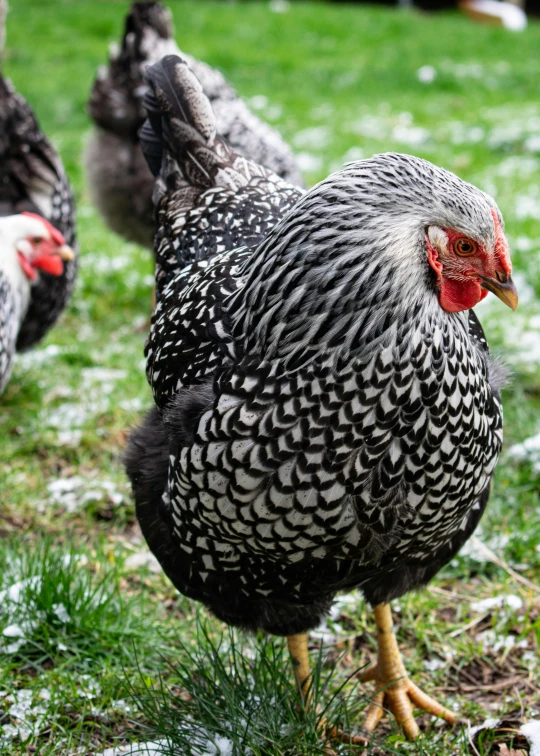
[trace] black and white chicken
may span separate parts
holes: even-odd
[[[63,235],[42,217],[28,212],[16,215],[0,217],[0,395],[8,383],[21,330],[24,326],[34,295],[43,275],[50,279],[60,279],[64,273],[65,265],[74,259],[73,251],[65,242]]]
[[[501,213],[491,197],[445,170],[417,157],[391,153],[351,163],[303,195],[263,168],[240,158],[217,132],[211,106],[185,62],[169,56],[149,70],[148,122],[142,133],[143,146],[156,173],[158,302],[146,348],[147,372],[157,406],[131,437],[125,460],[143,533],[169,578],[182,593],[202,602],[229,625],[287,636],[301,687],[309,687],[307,631],[320,623],[337,592],[360,588],[375,610],[379,646],[377,662],[362,678],[376,681],[376,694],[363,726],[372,733],[386,708],[392,711],[410,739],[418,734],[413,704],[453,722],[456,716],[422,692],[407,676],[392,629],[389,601],[427,582],[454,557],[473,532],[483,514],[502,441],[501,371],[489,354],[483,331],[471,308],[491,291],[514,310],[518,303]]]
[[[108,65],[99,69],[89,100],[88,110],[96,126],[86,150],[86,171],[93,200],[107,223],[113,230],[127,239],[152,248],[155,229],[152,196],[154,181],[141,152],[138,134],[146,116],[143,101],[145,92],[144,73],[148,66],[159,61],[167,54],[181,54],[174,40],[174,31],[170,12],[159,3],[151,1],[135,2],[127,16],[121,47],[112,46]],[[201,82],[215,112],[219,131],[240,154],[266,166],[292,183],[302,185],[302,179],[290,148],[276,131],[253,114],[220,72],[205,63],[184,55]]]
[[[0,217],[27,212],[39,215],[59,232],[73,253],[70,258],[65,258],[61,273],[52,273],[43,269],[32,285],[31,294],[24,318],[18,329],[17,350],[23,350],[29,348],[39,341],[56,321],[68,302],[75,282],[77,265],[76,256],[74,197],[60,157],[42,131],[32,110],[26,101],[15,89],[10,81],[0,73],[0,201]],[[0,14],[5,19],[7,4],[2,0]],[[0,36],[4,36],[5,28],[4,23],[0,23]]]

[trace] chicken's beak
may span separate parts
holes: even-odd
[[[481,281],[481,287],[494,294],[505,304],[515,311],[518,305],[518,293],[514,283],[511,277],[504,274],[499,274],[501,280],[478,274]]]
[[[55,251],[55,255],[56,254],[64,261],[74,261],[75,257],[73,250],[68,245],[64,244]]]

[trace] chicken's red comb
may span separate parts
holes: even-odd
[[[509,254],[509,247],[496,211],[492,207],[491,211],[494,223],[495,231],[495,250],[498,257],[506,274],[510,276],[512,271],[512,267]]]
[[[51,238],[58,246],[62,246],[65,244],[65,240],[63,236],[51,223],[41,216],[37,214],[29,212],[24,212],[20,214],[40,221],[45,225],[49,232]]]

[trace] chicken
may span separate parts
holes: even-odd
[[[85,156],[86,171],[93,200],[110,228],[128,240],[153,248],[154,223],[152,193],[154,181],[141,152],[138,132],[145,118],[143,100],[145,89],[143,74],[146,68],[166,55],[180,53],[173,37],[174,33],[170,13],[159,2],[135,2],[127,16],[121,49],[111,49],[109,65],[99,70],[90,96],[88,110],[97,127],[92,134]],[[240,154],[266,166],[293,183],[301,184],[302,180],[291,150],[278,133],[252,113],[220,73],[206,64],[184,55],[202,83],[215,111],[219,130]]]
[[[390,153],[348,164],[303,195],[264,169],[241,159],[217,133],[210,105],[184,62],[169,56],[147,72],[153,95],[147,101],[149,120],[142,133],[143,146],[156,172],[158,301],[146,349],[147,373],[157,405],[131,435],[125,459],[145,540],[178,590],[206,605],[219,618],[233,626],[287,636],[299,683],[306,697],[310,683],[306,635],[326,615],[337,592],[360,588],[375,611],[379,645],[377,662],[362,678],[375,681],[376,693],[362,729],[372,733],[386,708],[392,711],[409,739],[418,735],[413,704],[454,723],[455,715],[424,694],[408,677],[393,632],[389,601],[425,584],[454,557],[476,528],[487,504],[492,475],[502,444],[501,369],[489,354],[482,327],[471,309],[491,291],[514,310],[518,302],[501,214],[493,198],[449,172],[413,156]]]
[[[29,105],[8,80],[0,74],[0,162],[2,169],[0,176],[0,217],[27,212],[39,215],[58,230],[71,250],[76,254],[74,206],[74,198],[60,158],[42,131]],[[32,293],[24,319],[18,328],[17,349],[22,350],[31,347],[41,339],[56,321],[67,304],[75,282],[76,272],[76,258],[74,253],[70,259],[66,259],[60,274],[53,274],[43,269],[32,286]]]
[[[63,235],[47,221],[37,215],[30,213],[24,213],[0,218],[0,394],[2,393],[9,379],[20,331],[24,324],[36,289],[39,285],[41,275],[46,275],[47,279],[58,278],[63,275],[66,261],[73,261],[73,251],[66,245]]]

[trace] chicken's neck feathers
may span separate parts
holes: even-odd
[[[245,354],[270,359],[284,359],[292,365],[304,360],[308,352],[322,354],[333,349],[346,358],[379,343],[390,330],[428,318],[440,311],[436,280],[428,262],[425,241],[426,227],[433,225],[460,229],[492,246],[494,238],[491,198],[447,172],[408,156],[387,154],[353,164],[327,178],[304,195],[251,255],[243,267],[244,285],[225,302],[233,336]],[[440,314],[453,322],[467,324],[467,315]]]
[[[366,356],[426,321],[445,316],[440,307],[421,239],[411,231],[406,239],[401,229],[387,225],[385,244],[374,243],[373,237],[359,226],[321,239],[294,242],[295,228],[276,245],[275,239],[269,241],[269,257],[261,247],[249,261],[250,267],[243,286],[226,303],[234,337],[245,354],[272,360],[277,358],[297,368],[312,356],[333,353],[335,360]],[[460,313],[449,318],[462,326],[467,321]]]
[[[30,302],[31,288],[28,279],[22,269],[16,254],[12,247],[6,250],[3,241],[0,236],[0,272],[3,273],[8,282],[12,292],[14,302],[15,316],[19,324],[22,323]]]

